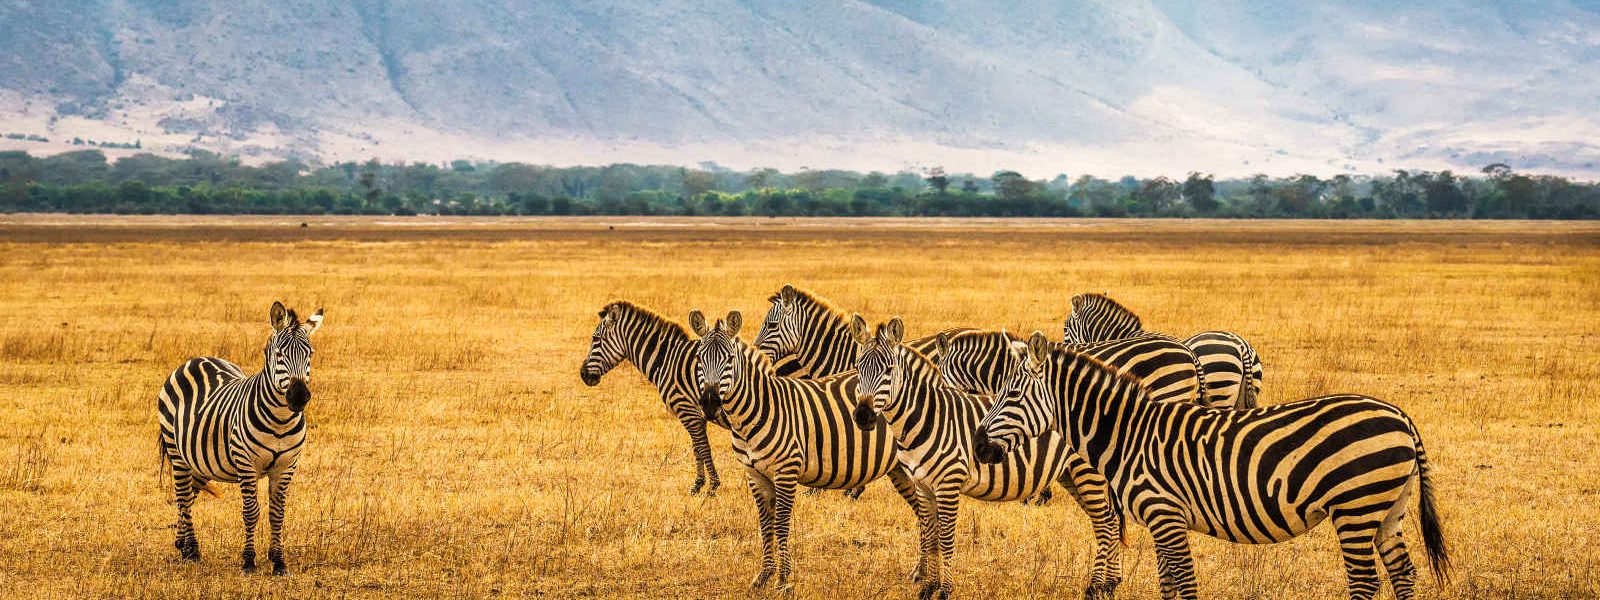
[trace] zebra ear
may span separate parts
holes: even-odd
[[[1071,303],[1074,311],[1080,310],[1085,299],[1085,295],[1077,295],[1072,298]]]
[[[859,343],[864,345],[870,342],[868,325],[862,316],[858,313],[853,313],[849,324],[851,336]]]
[[[1041,331],[1035,330],[1030,337],[1027,345],[1031,358],[1037,363],[1042,363],[1048,355],[1049,349],[1049,342],[1045,336]]]
[[[778,296],[782,301],[783,310],[785,315],[793,315],[795,308],[795,301],[798,294],[797,290],[790,284],[785,284]]]
[[[314,314],[307,318],[306,323],[305,333],[309,335],[319,329],[323,321],[323,309],[319,307]]]
[[[890,344],[899,344],[903,338],[904,334],[904,327],[903,320],[897,316],[890,319],[880,331],[884,341]]]
[[[724,319],[729,333],[736,335],[738,334],[743,324],[742,313],[737,310],[731,310]]]
[[[936,347],[939,355],[942,357],[948,355],[951,342],[948,333],[941,331],[937,335]]]
[[[280,331],[291,324],[288,311],[281,302],[275,301],[270,310],[270,321],[272,326],[275,331]]]
[[[708,334],[710,330],[707,324],[703,313],[698,308],[690,311],[688,318],[691,329],[698,335],[703,337]]]

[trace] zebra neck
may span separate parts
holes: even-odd
[[[628,359],[659,389],[671,381],[677,373],[682,359],[692,352],[692,341],[682,332],[660,324],[641,321],[641,328],[636,335],[629,336],[627,344]]]
[[[805,320],[811,324],[815,334],[803,336],[797,352],[800,363],[805,366],[811,378],[819,378],[854,369],[856,358],[857,344],[850,334],[848,325],[844,317],[820,305],[808,305]]]
[[[770,364],[759,351],[750,347],[744,347],[736,360],[740,360],[740,375],[733,380],[727,394],[723,399],[723,410],[733,428],[747,432],[750,426],[763,422],[770,423],[770,417],[779,412],[766,405],[779,401],[781,397],[774,388],[782,382],[793,383],[774,374]]]
[[[1103,469],[1124,463],[1126,452],[1137,452],[1137,439],[1152,424],[1147,414],[1165,406],[1149,399],[1137,385],[1103,367],[1070,359],[1065,365],[1060,365],[1062,372],[1055,379],[1066,383],[1055,393],[1055,413],[1059,431],[1067,437],[1069,443],[1089,458],[1090,462]]]
[[[893,400],[882,416],[897,430],[908,435],[932,422],[939,412],[938,405],[943,387],[936,369],[928,360],[916,355],[909,349],[902,347],[896,352],[897,368],[900,374],[899,389],[894,392]]]
[[[254,415],[253,421],[275,433],[284,433],[296,428],[304,415],[289,409],[286,399],[286,393],[277,389],[271,373],[264,369],[245,380],[248,401],[245,408]]]

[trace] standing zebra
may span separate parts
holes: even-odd
[[[883,420],[895,436],[900,464],[911,475],[920,496],[923,563],[927,569],[920,597],[948,598],[954,588],[948,565],[953,560],[955,527],[961,494],[985,501],[1013,501],[1029,498],[1057,479],[1069,489],[1074,489],[1067,467],[1073,454],[1060,435],[1042,434],[995,466],[973,462],[975,428],[994,402],[994,396],[970,394],[943,385],[936,364],[915,349],[901,344],[904,333],[903,320],[895,317],[872,333],[859,315],[853,316],[851,330],[859,344],[857,401],[853,414],[857,427],[871,431]],[[1116,524],[1104,500],[1096,503],[1101,513],[1096,520],[1097,533],[1107,524]],[[1107,546],[1117,543],[1117,530],[1111,529],[1102,541]],[[1105,573],[1097,571],[1101,579],[1092,583],[1104,586]],[[1096,567],[1104,567],[1102,557],[1097,556]]]
[[[1120,508],[1150,528],[1155,542],[1163,597],[1195,598],[1196,583],[1188,539],[1189,529],[1241,544],[1284,542],[1331,518],[1339,539],[1351,599],[1371,599],[1381,586],[1375,562],[1381,558],[1399,600],[1413,598],[1415,571],[1401,535],[1412,476],[1419,478],[1421,532],[1434,574],[1441,584],[1448,575],[1449,558],[1435,505],[1429,466],[1418,429],[1402,410],[1378,399],[1352,394],[1325,396],[1249,410],[1223,410],[1178,403],[1153,402],[1140,383],[1086,354],[1052,345],[1036,331],[1018,357],[1022,364],[978,429],[980,461],[995,463],[1030,437],[1049,431],[1060,432],[1108,477]]]
[[[621,362],[629,361],[655,386],[666,409],[679,420],[689,435],[696,461],[696,475],[689,492],[693,496],[704,489],[709,497],[715,494],[720,485],[706,431],[707,420],[697,401],[694,349],[696,342],[684,326],[640,305],[625,301],[616,301],[599,310],[599,322],[593,334],[591,346],[580,372],[581,379],[588,386],[598,385],[602,377]]]
[[[844,490],[864,485],[886,475],[920,518],[922,511],[909,476],[899,467],[895,454],[896,444],[884,427],[866,433],[851,423],[858,377],[851,372],[817,381],[779,377],[766,355],[743,343],[737,336],[743,316],[736,310],[709,327],[700,311],[691,312],[688,323],[700,337],[696,351],[698,379],[704,413],[724,415],[741,452],[738,456],[748,470],[751,491],[758,509],[763,549],[762,566],[751,587],[762,588],[775,573],[779,589],[792,590],[792,561],[789,546],[791,512],[797,485]],[[919,564],[918,573],[928,573],[925,565]]]
[[[1252,346],[1237,334],[1226,331],[1206,331],[1194,335],[1183,342],[1193,353],[1199,361],[1206,380],[1206,396],[1210,406],[1228,408],[1253,408],[1258,405],[1262,378],[1262,365]],[[1089,343],[1145,335],[1140,318],[1130,310],[1103,294],[1084,294],[1072,298],[1073,310],[1063,324],[1064,341],[1068,343]]]
[[[185,560],[199,561],[200,553],[189,511],[196,494],[211,482],[239,483],[242,498],[245,537],[241,568],[248,573],[255,568],[254,531],[259,514],[256,485],[261,477],[269,478],[270,559],[275,575],[287,574],[282,541],[286,494],[306,436],[303,410],[312,397],[308,386],[312,348],[309,337],[324,320],[321,308],[304,322],[277,301],[269,311],[273,331],[264,348],[265,361],[261,372],[246,377],[237,365],[216,357],[191,358],[171,374],[159,394],[160,438],[164,459],[171,463],[178,515],[175,545]]]

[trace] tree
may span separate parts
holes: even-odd
[[[1027,179],[1019,173],[1014,171],[999,171],[992,176],[991,180],[997,193],[1005,200],[1021,200],[1027,198],[1033,194],[1035,184]]]
[[[1148,208],[1147,214],[1161,214],[1177,204],[1181,197],[1180,186],[1163,176],[1144,181],[1132,195],[1138,203]]]
[[[937,166],[929,169],[925,175],[925,181],[935,190],[938,195],[943,196],[951,183],[943,168]]]
[[[1190,172],[1181,187],[1181,194],[1184,200],[1202,214],[1208,214],[1216,210],[1219,205],[1216,199],[1216,193],[1213,178],[1210,174],[1202,175],[1197,172]]]

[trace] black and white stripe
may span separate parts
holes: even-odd
[[[1223,410],[1182,403],[1154,402],[1138,381],[1087,354],[1050,344],[1036,331],[1017,358],[1022,363],[979,428],[980,459],[994,462],[1035,435],[1059,431],[1108,478],[1119,508],[1152,529],[1164,598],[1195,598],[1197,585],[1187,537],[1190,530],[1239,543],[1274,543],[1295,537],[1327,519],[1332,521],[1340,542],[1350,598],[1371,599],[1381,586],[1376,564],[1381,559],[1399,599],[1412,598],[1415,572],[1401,535],[1412,476],[1419,477],[1421,531],[1436,578],[1445,578],[1449,561],[1435,506],[1428,461],[1416,426],[1402,410],[1378,399],[1354,394],[1327,396],[1247,410]]]
[[[1252,346],[1239,335],[1226,331],[1206,331],[1192,336],[1183,342],[1194,354],[1204,375],[1206,387],[1205,394],[1209,406],[1227,408],[1253,408],[1258,405],[1261,389],[1262,369],[1260,361]],[[1102,294],[1083,294],[1072,298],[1073,310],[1063,324],[1064,342],[1070,344],[1089,343],[1133,337],[1146,334],[1139,317],[1121,304]]]
[[[690,325],[701,338],[696,353],[703,410],[708,414],[722,414],[727,421],[750,479],[751,492],[757,503],[763,547],[762,566],[751,586],[763,587],[775,573],[779,589],[792,589],[792,563],[789,545],[791,512],[797,485],[838,490],[859,487],[886,475],[917,514],[921,515],[912,483],[895,458],[895,443],[884,427],[864,432],[850,422],[858,379],[853,371],[816,381],[779,377],[766,355],[737,339],[743,318],[736,310],[710,326],[697,310],[690,315]]]
[[[172,467],[178,518],[175,544],[184,559],[197,561],[201,557],[190,511],[195,495],[212,482],[239,483],[245,532],[242,566],[247,572],[255,569],[254,530],[259,514],[256,485],[261,478],[268,478],[270,542],[268,555],[275,575],[286,573],[282,536],[287,491],[305,440],[304,408],[312,397],[308,385],[313,351],[309,338],[323,320],[321,309],[302,323],[295,312],[276,302],[271,306],[270,321],[274,331],[264,347],[263,370],[247,377],[237,365],[216,357],[191,358],[169,376],[158,397],[162,454]]]

